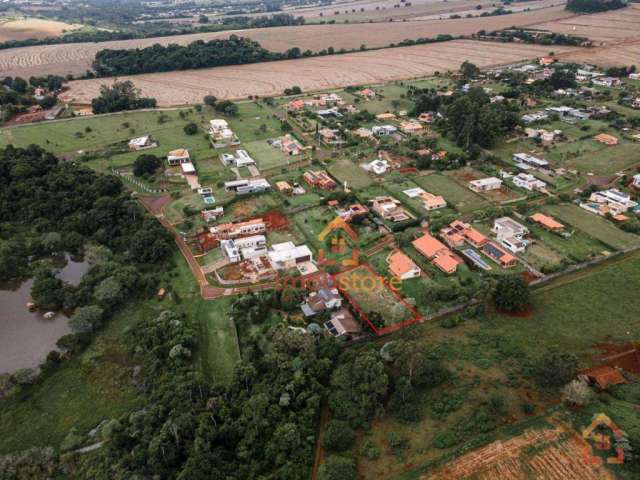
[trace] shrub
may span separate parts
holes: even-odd
[[[323,437],[323,447],[328,450],[334,452],[341,452],[350,448],[353,443],[355,434],[353,430],[346,421],[332,420],[327,423]]]

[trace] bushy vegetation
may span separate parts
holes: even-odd
[[[5,77],[0,84],[0,123],[7,121],[16,114],[26,112],[29,107],[38,106],[44,109],[52,108],[57,102],[57,95],[66,81],[65,78],[54,75],[50,75],[42,77],[31,76],[28,82],[20,77]],[[35,91],[36,88],[42,88],[46,89],[43,96],[36,98]]]
[[[140,96],[140,92],[130,80],[126,81],[116,81],[111,85],[102,85],[100,88],[100,95],[92,100],[92,109],[93,113],[98,114],[140,109],[147,108],[154,108],[157,101],[153,98]]]
[[[275,53],[261,47],[259,43],[248,38],[232,35],[227,39],[217,39],[209,41],[197,41],[184,46],[175,44],[164,46],[158,44],[140,49],[123,49],[119,50],[107,49],[99,51],[96,55],[93,65],[96,74],[100,76],[108,76],[206,68],[220,66],[245,64],[290,58],[287,54]]]
[[[618,9],[627,6],[627,2],[623,0],[567,0],[566,9],[576,13],[594,13]]]

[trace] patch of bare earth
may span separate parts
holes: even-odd
[[[198,70],[182,71],[119,77],[120,80],[129,79],[146,95],[156,98],[159,106],[170,106],[200,103],[205,95],[213,95],[220,99],[242,99],[251,96],[270,96],[282,94],[284,89],[297,85],[304,91],[316,91],[332,88],[392,81],[426,76],[459,68],[462,61],[469,60],[482,67],[492,66],[535,58],[549,53],[549,47],[544,46],[459,40],[447,42],[339,55]],[[92,79],[70,82],[70,91],[65,96],[65,100],[77,103],[88,103],[97,96],[101,85],[111,83],[113,79]],[[564,47],[554,47],[555,51],[567,51]]]
[[[580,434],[561,425],[555,427],[537,430],[531,429],[516,437],[503,441],[497,441],[466,454],[432,472],[422,476],[420,480],[464,480],[468,479],[481,480],[522,480],[530,478],[549,480],[612,480],[616,478],[605,467],[587,464],[583,459],[583,449],[585,443]]]
[[[70,24],[51,20],[37,19],[31,19],[14,20],[3,22],[0,19],[0,42],[15,40],[40,39],[59,36],[66,32],[79,28],[81,25]]]

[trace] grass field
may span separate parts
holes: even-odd
[[[555,205],[545,206],[543,210],[558,218],[562,222],[583,231],[590,236],[616,249],[624,249],[640,245],[640,237],[620,230],[609,221],[592,213],[588,212],[576,205],[572,204]]]
[[[637,142],[623,141],[619,145],[612,147],[604,147],[600,144],[601,149],[589,151],[574,158],[568,159],[565,164],[566,167],[576,169],[583,172],[589,172],[598,175],[610,175],[627,169],[640,163],[640,159],[637,154],[638,148]],[[587,142],[595,142],[593,139]]]
[[[427,191],[435,194],[442,195],[447,202],[451,204],[462,213],[466,213],[485,208],[489,206],[489,202],[480,196],[468,189],[462,186],[454,180],[440,174],[432,174],[425,176],[418,176],[414,178],[415,182]]]
[[[332,161],[329,165],[327,169],[329,173],[341,182],[346,182],[348,187],[359,188],[363,188],[372,184],[372,180],[364,170],[348,159],[344,158],[340,158]]]
[[[150,153],[163,158],[171,150],[178,148],[187,148],[195,160],[215,156],[206,136],[207,121],[217,115],[206,107],[200,114],[193,109],[187,109],[171,111],[137,112],[125,113],[43,123],[20,127],[0,129],[0,146],[11,144],[22,148],[35,142],[56,154],[62,154],[72,157],[78,156],[80,151],[87,153],[96,152],[101,153],[110,146],[139,136],[150,135],[158,142],[158,147],[144,152],[130,152],[114,155],[110,158],[104,158],[102,154],[98,159],[89,161],[89,166],[104,171],[112,167],[119,167],[132,164],[136,157],[142,153]],[[188,122],[194,122],[201,127],[197,135],[186,135],[182,129]]]

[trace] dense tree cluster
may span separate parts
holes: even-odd
[[[140,91],[136,89],[132,81],[116,81],[111,85],[102,85],[100,88],[100,95],[92,100],[92,109],[93,113],[98,114],[156,107],[156,100],[153,98],[140,96]]]
[[[492,147],[499,138],[509,132],[513,131],[519,123],[518,109],[507,102],[491,102],[489,96],[480,88],[473,87],[465,94],[454,95],[446,106],[443,127],[458,145],[467,149],[475,145],[487,148]]]
[[[521,275],[504,275],[499,277],[493,293],[493,300],[496,307],[501,310],[507,312],[522,312],[528,310],[530,306],[531,297],[528,283]]]
[[[128,294],[145,285],[153,284],[154,274],[151,265],[166,260],[170,254],[170,235],[153,219],[147,216],[135,200],[130,197],[116,177],[106,175],[98,176],[92,171],[60,160],[36,145],[23,150],[9,146],[0,151],[0,220],[3,224],[3,246],[0,250],[0,279],[25,278],[35,272],[34,297],[43,299],[53,307],[64,306],[70,307],[96,303],[105,309],[114,306]],[[38,270],[38,258],[67,252],[73,254],[82,253],[88,245],[96,245],[102,259],[83,279],[80,285],[74,288],[64,285],[49,272]]]
[[[248,38],[232,35],[227,39],[215,39],[207,42],[203,41],[198,41],[185,45],[172,44],[165,46],[157,44],[141,49],[107,49],[99,51],[96,56],[92,66],[98,76],[107,76],[146,73],[214,67],[228,65],[235,65],[262,62],[287,58],[286,54],[275,53],[261,47],[259,43]]]
[[[629,4],[624,0],[567,0],[566,9],[576,13],[594,13],[618,9],[626,7]]]

